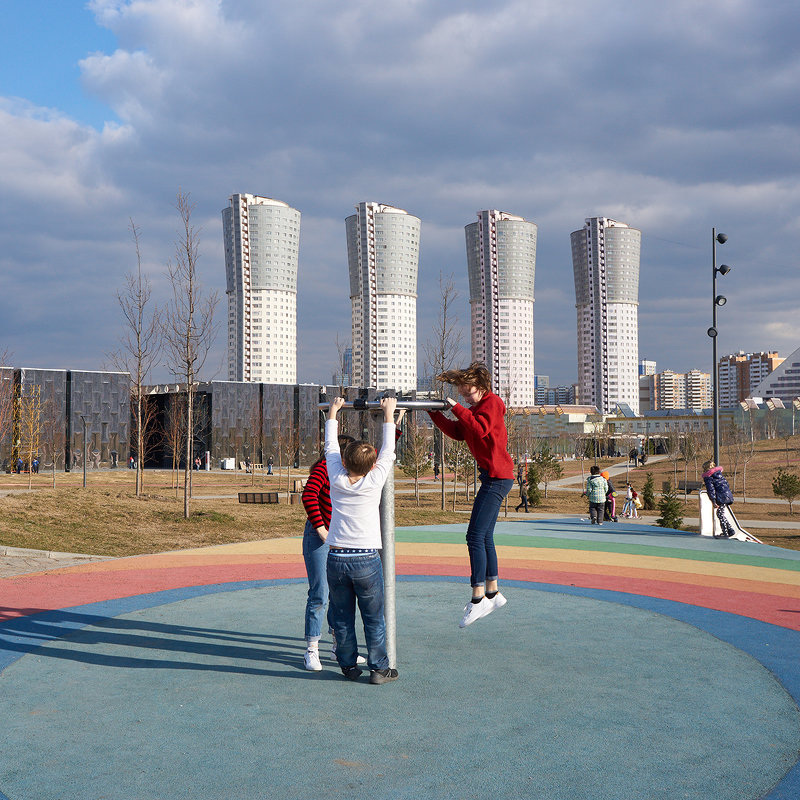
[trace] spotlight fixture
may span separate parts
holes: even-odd
[[[725,296],[721,295],[717,295],[715,298],[715,304],[718,306],[723,306],[727,303],[727,299]]]

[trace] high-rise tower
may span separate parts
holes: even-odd
[[[280,201],[248,194],[234,194],[230,199],[230,205],[222,211],[228,302],[228,380],[294,384],[297,380],[296,359],[296,305],[300,212]]]
[[[400,209],[373,202],[363,202],[356,205],[357,213],[346,218],[346,228],[352,314],[352,381],[354,385],[379,389],[391,388],[406,391],[416,389],[416,309],[420,227],[420,219]]]
[[[595,405],[602,413],[611,413],[617,403],[625,403],[638,413],[638,296],[641,232],[623,223],[603,217],[587,218],[584,227],[571,233],[571,240],[577,313],[579,394],[582,403]]]
[[[492,375],[494,390],[511,406],[535,405],[534,344],[534,290],[537,226],[521,217],[495,210],[478,211],[478,221],[467,225],[465,229],[471,312],[471,351],[473,360],[485,362]]]

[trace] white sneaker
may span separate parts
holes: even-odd
[[[495,610],[502,607],[507,603],[507,599],[499,590],[493,598],[488,598],[493,604]]]
[[[332,660],[336,661],[336,642],[335,637],[331,646],[330,655]],[[367,659],[363,656],[357,654],[357,658],[356,665],[367,665]]]
[[[464,616],[459,625],[461,629],[471,624],[478,619],[487,615],[495,609],[494,603],[484,596],[479,603],[468,603],[464,610]]]
[[[304,665],[306,670],[313,671],[321,671],[322,667],[319,656],[319,652],[317,648],[308,648],[305,653],[304,658]]]

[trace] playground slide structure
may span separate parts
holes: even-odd
[[[704,536],[721,536],[721,526],[712,503],[704,488],[698,491],[700,511],[700,534]],[[759,539],[742,528],[730,506],[727,506],[724,512],[729,523],[735,532],[732,538],[743,541],[762,543]]]

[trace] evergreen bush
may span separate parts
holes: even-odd
[[[671,482],[668,482],[666,488],[661,497],[658,506],[661,516],[656,520],[656,524],[662,527],[680,530],[683,522],[681,515],[682,509],[682,504],[672,486]]]

